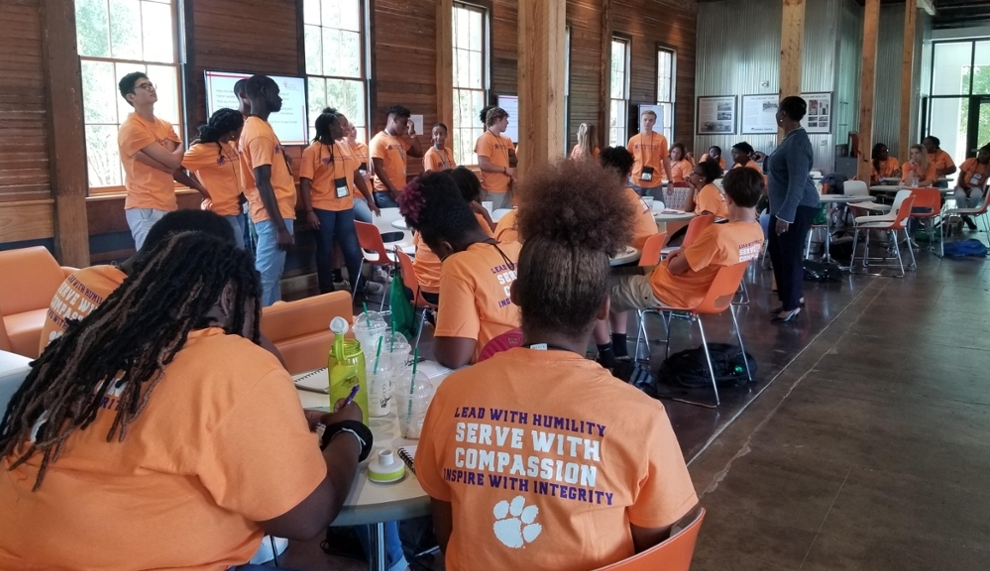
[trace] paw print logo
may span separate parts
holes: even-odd
[[[496,519],[493,528],[496,538],[509,548],[518,549],[535,540],[542,533],[542,525],[534,523],[540,509],[534,505],[526,506],[524,497],[520,495],[514,498],[511,503],[505,500],[498,502],[495,506],[493,512]]]

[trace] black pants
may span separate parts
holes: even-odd
[[[798,206],[796,210],[794,222],[790,224],[787,232],[777,234],[776,229],[777,217],[771,214],[769,229],[769,251],[776,280],[778,297],[782,303],[784,312],[799,308],[800,300],[803,296],[803,251],[811,223],[819,211],[817,207]]]

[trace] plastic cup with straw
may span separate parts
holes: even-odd
[[[407,426],[412,424],[412,413],[413,397],[415,396],[416,376],[418,361],[419,350],[417,346],[414,352],[414,356],[409,392],[409,398],[407,406]]]
[[[362,302],[362,306],[366,317],[366,323],[370,330],[371,326],[370,315],[366,302]]]

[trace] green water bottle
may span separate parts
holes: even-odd
[[[362,409],[362,422],[368,425],[368,389],[364,354],[360,343],[356,340],[343,339],[349,327],[346,319],[338,316],[331,321],[330,328],[335,335],[334,343],[328,356],[329,398],[331,409],[340,400],[348,397],[354,387],[358,386],[358,391],[354,398],[354,402]]]

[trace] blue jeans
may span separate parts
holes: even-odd
[[[367,202],[364,198],[353,197],[353,202],[354,220],[367,223],[373,223],[373,215]]]
[[[380,208],[394,208],[399,206],[397,202],[393,200],[390,193],[386,191],[375,191],[373,194],[375,199],[376,205]]]
[[[277,232],[274,224],[270,219],[262,222],[254,223],[257,234],[256,269],[259,272],[263,291],[262,298],[263,307],[270,306],[281,299],[280,286],[280,281],[284,268],[286,257],[286,251],[279,249],[277,243]],[[284,222],[289,233],[293,235],[294,225],[294,220],[285,218]]]
[[[333,211],[314,209],[314,212],[319,220],[320,226],[316,233],[316,261],[319,289],[321,293],[334,292],[333,277],[333,247],[335,238],[343,254],[349,277],[352,283],[360,272],[362,257],[354,224],[355,216],[354,210]]]
[[[229,215],[224,217],[231,226],[233,230],[235,242],[236,246],[240,249],[244,249],[245,245],[244,239],[245,229],[245,222],[243,213],[238,215]]]
[[[401,541],[399,537],[397,522],[385,522],[384,527],[384,538],[387,564],[388,571],[403,571],[408,565],[403,553]],[[369,526],[354,526],[354,530],[364,550],[370,557],[371,551]]]
[[[125,217],[132,234],[135,244],[135,249],[140,251],[143,246],[145,239],[152,226],[164,217],[168,212],[163,210],[153,209],[125,209]]]

